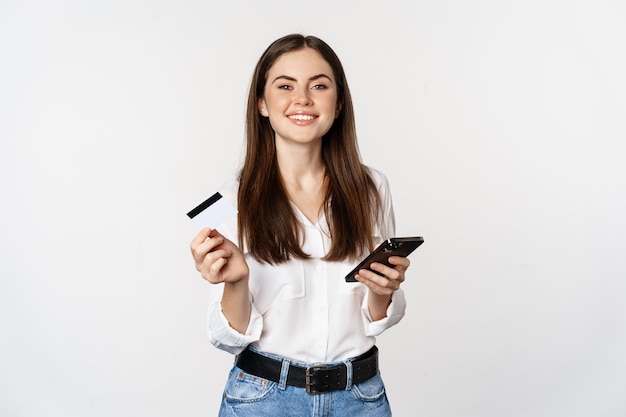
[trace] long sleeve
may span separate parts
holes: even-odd
[[[367,294],[364,298],[361,307],[362,318],[366,336],[377,336],[387,329],[398,323],[405,316],[406,306],[406,301],[404,293],[402,289],[398,289],[392,295],[392,300],[387,310],[387,317],[377,321],[372,321],[369,311],[367,299]],[[395,236],[395,217],[392,198],[388,181],[386,177],[378,171],[370,168],[370,173],[375,182],[378,186],[378,190],[381,201],[381,209],[377,221],[376,232],[377,244],[384,240]]]
[[[210,342],[219,349],[235,354],[237,354],[244,350],[249,344],[259,340],[263,327],[263,318],[253,303],[252,296],[250,296],[251,310],[248,327],[243,335],[231,327],[227,319],[222,312],[221,304],[224,288],[224,284],[210,284],[209,288],[207,320],[208,333]],[[217,230],[228,239],[237,244],[237,218],[233,217],[217,227]],[[232,205],[236,207],[236,199],[238,184],[233,178],[218,190]]]
[[[230,326],[221,309],[221,302],[224,284],[217,284],[209,287],[208,327],[209,340],[213,345],[222,350],[235,354],[237,354],[244,350],[249,344],[259,340],[263,326],[263,319],[260,313],[256,309],[251,301],[251,312],[248,327],[244,334],[239,333]]]
[[[396,324],[404,317],[406,308],[406,302],[404,293],[402,289],[397,289],[392,295],[392,300],[387,310],[387,317],[377,321],[372,321],[367,302],[367,297],[365,297],[361,308],[363,319],[363,323],[366,336],[377,336]]]

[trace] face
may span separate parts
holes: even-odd
[[[340,110],[337,100],[337,89],[332,68],[317,51],[311,48],[306,48],[301,50],[286,53],[279,57],[269,70],[263,98],[258,101],[258,108],[262,116],[268,117],[275,134],[276,141],[293,143],[306,144],[321,142],[323,135],[327,133],[331,127]]]

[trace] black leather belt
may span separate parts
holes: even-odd
[[[289,364],[286,384],[294,387],[306,388],[306,392],[310,394],[318,394],[330,391],[346,389],[348,372],[346,363],[330,366],[322,364],[304,367]],[[276,382],[280,381],[282,361],[270,358],[246,348],[236,359],[236,366],[250,374]],[[376,375],[378,371],[378,348],[374,345],[369,351],[350,361],[352,368],[352,384],[357,384],[366,381]]]

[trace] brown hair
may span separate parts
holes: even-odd
[[[326,169],[326,193],[324,201],[324,212],[330,227],[332,245],[325,259],[335,261],[360,256],[364,250],[372,250],[375,215],[380,207],[380,197],[373,181],[361,161],[356,136],[353,106],[344,71],[340,61],[332,49],[323,41],[315,37],[291,34],[274,41],[261,56],[254,71],[248,98],[246,127],[247,145],[244,163],[239,177],[240,181],[238,196],[238,230],[240,245],[245,243],[249,252],[258,260],[273,264],[287,261],[289,257],[308,258],[301,248],[301,228],[283,186],[277,163],[274,132],[267,118],[260,115],[258,108],[259,99],[263,97],[269,69],[282,54],[307,48],[311,48],[319,52],[332,68],[336,82],[340,112],[329,131],[324,135],[322,143],[322,159]]]

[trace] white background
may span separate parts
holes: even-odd
[[[388,174],[394,196],[399,235],[423,235],[426,243],[411,256],[413,263],[404,286],[409,302],[406,319],[379,338],[382,367],[395,417],[614,417],[626,415],[626,262],[623,255],[626,226],[626,4],[622,1],[460,1],[347,2],[227,1],[24,1],[0,0],[0,414],[4,417],[215,416],[232,357],[208,344],[205,326],[206,284],[195,271],[187,246],[197,230],[184,214],[238,168],[242,156],[245,101],[253,66],[269,42],[292,31],[316,35],[329,42],[343,61],[353,95],[363,161]]]

